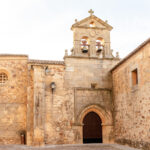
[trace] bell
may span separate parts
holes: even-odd
[[[103,51],[103,46],[98,46],[98,48],[97,53],[101,53],[102,49]]]
[[[97,51],[97,53],[101,53],[102,49],[99,48]]]
[[[83,54],[84,53],[87,53],[88,51],[88,50],[85,45],[82,49]]]

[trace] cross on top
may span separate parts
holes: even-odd
[[[91,9],[87,12],[90,13],[91,17],[93,14],[95,12]]]

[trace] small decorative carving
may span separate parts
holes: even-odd
[[[96,88],[97,84],[98,83],[91,83],[91,88],[94,89]]]
[[[92,37],[96,35],[96,32],[95,31],[91,31],[90,34]]]

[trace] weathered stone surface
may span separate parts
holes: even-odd
[[[27,62],[28,60],[26,56],[22,57],[17,57],[13,56],[5,57],[5,56],[0,58],[0,72],[5,72],[8,76],[8,80],[4,85],[0,85],[0,143],[3,144],[19,144],[21,143],[20,136],[20,132],[26,130],[26,105],[27,93],[28,79],[27,66]]]
[[[150,99],[149,93],[150,87],[150,71],[149,67],[150,65],[149,60],[150,52],[149,54],[150,49],[150,45],[148,42],[148,44],[141,48],[138,52],[133,55],[126,61],[115,69],[112,74],[113,76],[113,86],[114,96],[115,116],[114,120],[115,124],[115,133],[116,141],[123,144],[128,144],[134,147],[143,147],[143,149],[150,149],[149,145],[150,137],[150,126],[149,128],[150,120],[150,103],[149,99]],[[132,85],[132,71],[135,69],[139,70],[138,71],[138,84],[134,85]]]
[[[112,90],[111,92],[112,84],[112,80],[110,70],[120,59],[114,57],[110,48],[110,34],[111,26],[94,16],[92,16],[72,27],[74,34],[74,47],[71,55],[66,54],[63,61],[50,61],[28,60],[27,56],[21,55],[0,55],[0,73],[4,71],[8,76],[8,82],[0,87],[0,143],[5,144],[21,144],[20,132],[24,132],[26,135],[26,144],[29,145],[60,144],[64,144],[83,143],[83,119],[89,112],[93,111],[98,114],[102,121],[103,135],[103,143],[113,143],[113,119]],[[82,36],[86,36],[90,39],[88,54],[83,54],[81,48],[80,44]],[[96,52],[96,42],[97,38],[103,39],[104,45],[101,55]],[[90,27],[90,21],[95,21],[96,28]],[[57,87],[52,91],[51,85],[53,81]],[[76,26],[82,27],[80,29]]]
[[[21,144],[21,139],[20,134],[24,131],[26,138],[26,144],[37,146],[52,144],[78,144],[83,143],[83,121],[86,115],[91,112],[95,112],[99,117],[102,123],[100,125],[102,129],[102,136],[103,143],[112,143],[116,142],[142,148],[146,150],[149,149],[149,143],[150,137],[149,133],[150,115],[149,117],[150,109],[149,95],[150,87],[150,71],[149,66],[150,48],[150,44],[148,44],[121,64],[115,68],[111,74],[110,70],[119,62],[118,56],[114,57],[110,48],[110,31],[112,27],[95,16],[91,16],[72,26],[72,29],[74,33],[74,45],[71,56],[66,51],[66,54],[63,61],[51,61],[29,60],[25,55],[0,55],[0,73],[5,73],[8,77],[8,81],[4,84],[0,84],[0,144]],[[132,87],[131,73],[136,67],[138,71],[138,85]],[[85,36],[88,40],[88,53],[83,53],[81,46],[81,40]],[[104,43],[103,48],[98,52],[96,48],[98,38],[102,39]],[[107,149],[116,150],[121,148],[103,145],[102,148]],[[82,149],[98,149],[102,147],[90,147],[86,146]],[[51,83],[55,83],[56,87],[52,90]],[[95,23],[95,27],[90,27],[91,21]],[[57,147],[58,149],[62,149],[62,147]]]

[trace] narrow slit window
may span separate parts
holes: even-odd
[[[136,69],[132,71],[132,84],[133,86],[138,84],[138,70]]]

